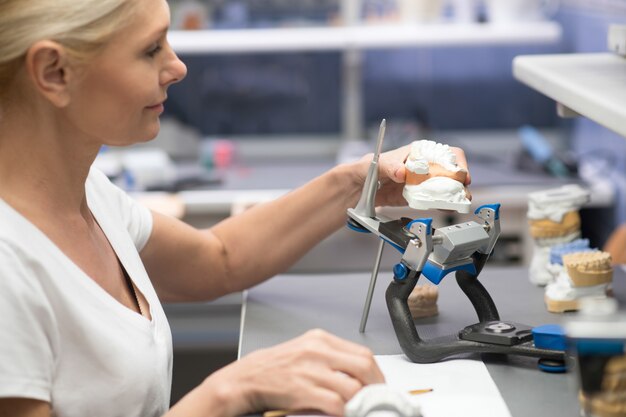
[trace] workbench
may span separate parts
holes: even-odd
[[[321,328],[346,339],[368,346],[375,354],[382,355],[402,353],[394,332],[384,300],[384,293],[392,277],[391,272],[382,270],[379,276],[365,333],[361,334],[358,329],[369,280],[368,273],[300,275],[295,274],[278,276],[244,293],[239,350],[240,357],[258,349],[276,345],[314,328]],[[537,359],[523,357],[483,355],[482,358],[508,407],[513,417],[543,416],[568,417],[580,415],[577,396],[578,388],[575,373],[553,374],[542,372],[536,366]],[[550,323],[562,323],[573,314],[549,314],[543,304],[543,289],[530,284],[526,269],[519,267],[491,267],[488,262],[479,279],[488,290],[498,307],[501,319],[535,326]],[[419,334],[425,339],[454,333],[478,320],[469,300],[463,294],[452,276],[447,276],[440,285],[439,315],[419,321]],[[614,275],[614,289],[621,306],[626,305],[626,273],[619,267]],[[479,355],[467,356],[480,359]]]

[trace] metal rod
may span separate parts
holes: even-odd
[[[378,187],[378,160],[381,150],[386,128],[386,121],[384,118],[380,125],[376,149],[372,160],[369,167],[368,172],[362,191],[362,193],[358,202],[354,209],[357,214],[366,217],[373,218],[376,216],[375,207],[375,198]]]
[[[385,241],[381,238],[380,241],[371,277],[367,295],[362,315],[359,331],[360,333],[364,333],[370,309],[372,299],[382,256],[384,248]]]
[[[377,139],[377,143],[375,152],[373,160],[377,162],[382,151],[382,146],[385,133],[386,129],[386,119],[383,119],[379,127],[379,131]]]

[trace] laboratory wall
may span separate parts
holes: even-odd
[[[558,122],[551,101],[514,80],[511,71],[511,59],[518,54],[561,52],[565,46],[558,43],[539,46],[530,45],[387,49],[366,51],[362,57],[363,101],[365,125],[376,125],[382,117],[418,123],[437,130],[462,129],[516,128],[525,123],[541,126],[555,126]],[[340,132],[341,118],[341,91],[342,61],[341,52],[283,54],[182,56],[189,68],[187,80],[171,89],[169,113],[199,128],[204,135],[320,134]],[[258,7],[253,7],[255,2],[225,1],[212,22],[215,27],[254,27],[271,25]],[[316,10],[320,15],[333,9],[329,2],[322,2]],[[286,15],[299,13],[298,7],[282,11]]]

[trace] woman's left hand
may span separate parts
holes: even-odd
[[[405,163],[409,155],[411,146],[410,144],[381,154],[378,162],[380,186],[376,196],[376,206],[404,206],[408,204],[402,195],[402,192],[406,178]],[[471,195],[467,189],[471,182],[471,177],[467,166],[467,162],[464,151],[460,148],[454,147],[449,148],[456,156],[457,165],[468,172],[464,185],[466,188],[466,193],[469,199],[471,199]],[[361,159],[360,165],[366,169],[361,169],[362,175],[362,183],[364,184],[368,168],[374,154],[368,154]]]

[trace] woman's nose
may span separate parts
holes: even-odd
[[[162,73],[164,78],[162,84],[164,85],[168,85],[179,82],[184,79],[187,73],[187,68],[185,64],[180,60],[176,54],[172,51],[171,53],[172,55],[167,64],[165,69]]]

